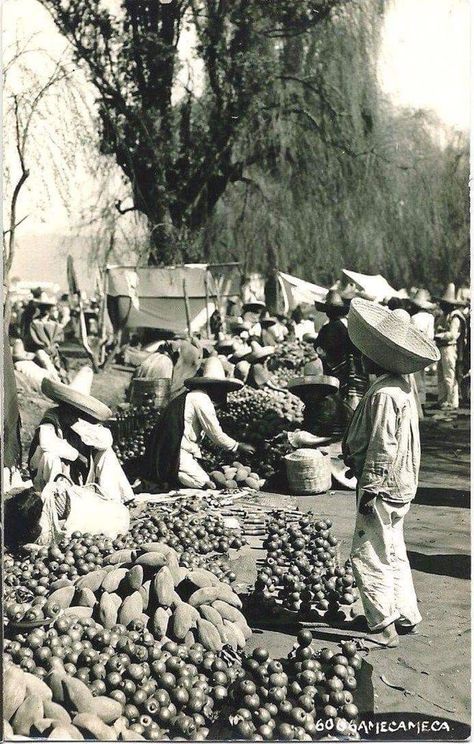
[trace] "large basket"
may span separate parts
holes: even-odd
[[[153,398],[155,406],[158,410],[162,410],[169,402],[171,385],[171,380],[163,378],[155,379],[143,379],[139,378],[131,381],[130,394],[130,402],[134,405],[139,405]]]
[[[292,493],[302,495],[309,495],[321,493],[329,490],[331,486],[331,461],[329,455],[317,449],[300,448],[289,454],[285,458],[289,488]]]

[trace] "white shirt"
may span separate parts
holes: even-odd
[[[411,319],[413,325],[421,332],[431,340],[434,338],[434,316],[430,313],[425,311],[421,311],[414,314]]]
[[[222,429],[218,420],[214,405],[208,394],[200,390],[195,390],[188,393],[186,397],[184,413],[184,428],[181,449],[191,454],[197,458],[201,457],[199,442],[204,434],[219,447],[228,451],[235,451],[238,446],[238,442],[226,434]]]

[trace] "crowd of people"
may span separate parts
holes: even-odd
[[[40,391],[56,405],[45,413],[34,435],[27,462],[35,493],[48,493],[49,521],[44,531],[51,535],[51,524],[69,517],[74,489],[96,487],[104,501],[122,507],[132,501],[137,484],[166,491],[176,488],[215,489],[216,485],[202,466],[200,444],[204,436],[224,451],[252,455],[255,448],[226,434],[219,421],[218,410],[226,404],[228,394],[244,387],[280,389],[273,381],[267,362],[284,340],[300,339],[314,348],[314,358],[287,387],[305,403],[303,430],[288,437],[294,445],[340,442],[340,455],[357,491],[357,517],[352,550],[352,559],[369,630],[380,637],[381,645],[397,646],[399,632],[411,632],[421,620],[404,543],[403,522],[417,489],[420,455],[418,420],[426,405],[426,373],[438,366],[438,408],[453,411],[469,393],[469,302],[456,297],[454,285],[449,285],[444,294],[433,301],[425,290],[419,289],[409,299],[391,298],[384,304],[361,298],[353,287],[329,290],[324,300],[316,302],[314,310],[326,317],[317,331],[311,314],[298,307],[291,316],[271,315],[263,302],[250,301],[223,322],[218,314],[212,318],[213,339],[188,338],[156,343],[133,375],[135,380],[169,380],[169,399],[148,441],[146,453],[126,474],[112,449],[112,436],[107,424],[113,411],[91,395],[92,370],[86,366],[71,379],[61,360],[60,343],[70,320],[66,308],[40,293],[26,306],[11,338],[11,365],[5,368],[6,400],[15,408],[12,392],[15,371],[23,374],[26,362],[41,368]],[[9,444],[19,440],[19,412],[5,410],[5,467],[17,466],[21,451]]]

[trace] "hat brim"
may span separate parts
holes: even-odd
[[[42,393],[53,401],[59,403],[64,403],[94,418],[99,421],[105,421],[112,416],[112,412],[110,408],[94,397],[80,392],[73,389],[70,386],[44,378],[42,385]]]
[[[275,354],[275,347],[271,346],[262,347],[262,349],[257,351],[252,351],[248,359],[250,362],[260,361],[271,356]]]
[[[218,378],[200,377],[195,377],[189,378],[184,381],[184,385],[189,389],[204,388],[214,389],[219,388],[227,392],[235,391],[240,389],[245,385],[242,381],[235,378],[228,378],[222,379]]]
[[[278,323],[278,320],[274,318],[271,318],[267,319],[260,319],[260,324],[264,327],[269,327]]]
[[[413,306],[421,310],[425,310],[429,311],[435,309],[436,305],[435,303],[414,301],[416,300],[412,299],[411,298],[410,302]]]
[[[337,391],[340,386],[339,380],[333,376],[323,375],[309,375],[295,378],[289,380],[286,388],[298,396],[298,391],[308,391],[309,388],[315,388],[324,393],[332,393]]]
[[[233,363],[237,363],[243,361],[248,361],[248,359],[252,354],[252,352],[250,348],[249,350],[244,353],[246,354],[241,355],[231,354],[233,355],[229,357],[229,361]]]
[[[50,306],[55,306],[57,305],[57,301],[53,299],[45,300],[38,299],[34,298],[33,303],[37,305]]]
[[[374,303],[359,299],[352,302],[348,322],[348,331],[350,339],[359,350],[381,368],[396,374],[411,374],[422,369],[439,360],[439,352],[434,344],[411,324],[407,324],[404,329],[405,337],[399,341],[383,332],[378,327],[381,321],[386,321],[393,326],[391,331],[394,335],[401,329],[397,324],[401,321],[393,319],[392,311],[386,309]]]
[[[266,304],[260,301],[254,301],[256,302],[245,303],[242,308],[242,313],[248,312],[252,312],[254,308],[258,312],[265,308],[266,308]]]
[[[466,303],[460,300],[450,299],[435,296],[434,298],[437,303],[442,303],[450,305],[454,307],[461,307],[465,305]]]
[[[343,300],[342,304],[338,304],[328,303],[320,301],[315,300],[314,304],[317,309],[325,313],[329,309],[333,309],[340,310],[344,312],[348,312],[350,301],[346,304]]]

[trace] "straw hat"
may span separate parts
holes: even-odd
[[[243,388],[243,381],[233,378],[226,378],[224,367],[220,359],[216,356],[211,356],[203,363],[203,372],[202,376],[195,376],[184,381],[184,385],[189,389],[204,388],[202,389],[220,387],[224,392],[229,392]]]
[[[97,399],[90,395],[90,391],[93,377],[93,370],[89,367],[83,367],[76,375],[71,383],[68,385],[45,378],[42,380],[42,392],[50,399],[60,404],[65,403],[74,408],[85,413],[99,421],[104,421],[112,416],[112,412],[110,408]]]
[[[399,374],[408,374],[421,370],[439,359],[440,355],[434,343],[421,333],[411,324],[409,315],[403,309],[391,311],[375,303],[356,297],[351,304],[348,317],[348,332],[351,340],[363,354],[387,371]]]
[[[303,376],[293,378],[288,381],[288,390],[290,390],[297,396],[301,391],[306,390],[310,387],[318,388],[321,393],[335,393],[339,388],[339,381],[337,378],[323,374],[323,366],[321,360],[318,358],[306,364],[303,370]]]
[[[430,301],[430,295],[427,289],[419,288],[414,297],[410,300],[411,304],[418,308],[422,310],[432,310],[435,308],[435,304]]]
[[[234,372],[236,379],[241,380],[244,384],[248,377],[251,367],[250,362],[243,360],[237,363],[235,367]]]
[[[43,290],[38,297],[34,297],[32,301],[37,305],[54,306],[57,304],[57,299],[46,294]]]
[[[243,360],[248,358],[252,353],[252,349],[249,345],[244,343],[235,344],[233,348],[233,353],[229,358],[232,363],[237,363]]]
[[[328,292],[324,301],[323,302],[316,300],[314,304],[317,309],[324,312],[329,309],[338,309],[342,311],[347,311],[347,305],[342,298],[340,293],[336,290],[331,289]]]
[[[15,339],[15,340],[11,349],[12,357],[13,361],[15,362],[27,360],[32,360],[36,354],[30,352],[26,352],[23,341],[20,339]]]
[[[266,306],[264,302],[256,300],[254,300],[244,304],[242,308],[242,314],[249,312],[259,313],[266,309]]]
[[[461,300],[457,299],[456,296],[455,286],[453,282],[448,284],[448,285],[442,297],[436,297],[437,301],[452,305],[454,307],[458,307],[464,304]]]
[[[228,336],[223,336],[218,339],[215,347],[218,352],[224,354],[228,354],[232,353],[233,349],[233,339]]]
[[[252,353],[249,357],[249,361],[252,362],[262,361],[267,358],[273,355],[275,351],[275,346],[262,346],[256,341],[252,341],[251,344]]]

